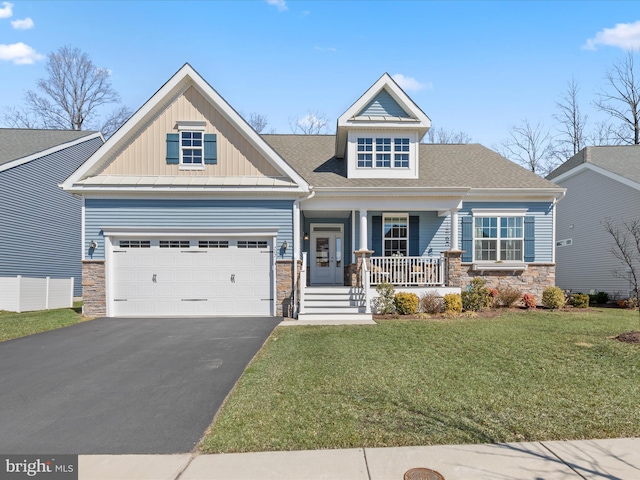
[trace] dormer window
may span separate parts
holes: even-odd
[[[409,138],[395,138],[394,141],[394,167],[399,168],[409,168]]]
[[[358,168],[409,168],[410,164],[410,138],[381,137],[357,137],[357,164]]]

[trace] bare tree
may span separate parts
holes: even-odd
[[[464,132],[457,132],[440,127],[436,129],[432,127],[427,133],[423,141],[425,143],[452,144],[463,144],[470,143],[472,140],[468,134]]]
[[[293,118],[289,118],[289,123],[292,133],[300,133],[306,135],[314,135],[327,133],[327,129],[329,124],[329,120],[325,113],[317,111],[308,111],[307,115],[303,117]]]
[[[586,114],[581,113],[578,102],[579,85],[573,77],[567,84],[566,91],[560,96],[560,101],[556,102],[556,108],[560,111],[553,115],[554,119],[559,122],[559,128],[560,134],[556,146],[564,160],[578,153],[585,145],[586,140],[585,131],[586,122],[588,118]]]
[[[555,151],[553,142],[551,136],[540,121],[534,125],[525,119],[518,125],[512,126],[509,132],[509,138],[495,148],[500,154],[521,165],[533,172],[544,176],[553,169],[555,165],[554,160]]]
[[[106,105],[120,103],[120,96],[112,87],[109,69],[96,67],[87,54],[76,48],[65,46],[49,54],[45,69],[48,76],[37,81],[38,92],[30,90],[25,93],[25,106],[22,110],[16,109],[8,109],[5,114],[5,122],[15,126],[25,126],[49,129],[66,129],[79,130],[96,127],[99,109]],[[117,121],[128,118],[131,113],[128,109],[120,107],[117,111],[108,116],[104,125],[111,132],[118,128]]]
[[[123,106],[122,107],[112,112],[107,116],[100,129],[103,135],[107,138],[111,136],[117,130],[130,118],[133,112],[127,107]]]
[[[585,140],[587,144],[596,146],[619,145],[623,143],[620,139],[620,129],[615,127],[610,123],[606,121],[602,121],[595,124],[594,128],[586,135]]]
[[[635,144],[640,144],[640,77],[634,63],[634,51],[629,51],[626,57],[615,64],[607,73],[605,77],[608,89],[597,94],[598,98],[594,103],[595,107],[620,122],[620,128],[611,131],[620,143]]]
[[[249,124],[257,133],[261,133],[268,125],[268,118],[266,115],[260,114],[256,112],[251,112],[246,120]]]
[[[612,272],[614,276],[618,278],[629,279],[633,286],[634,297],[637,301],[639,297],[640,255],[640,219],[625,220],[615,224],[610,218],[606,218],[604,224],[605,230],[612,236],[614,243],[610,251],[614,257],[622,262],[625,267],[625,271],[621,271],[617,269]]]

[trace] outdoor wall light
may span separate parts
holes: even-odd
[[[92,249],[96,249],[97,247],[98,246],[96,241],[92,240],[90,243],[89,248]]]
[[[308,232],[304,232],[304,234],[303,238],[306,242],[307,241],[309,240],[309,236]]]
[[[286,252],[287,248],[288,248],[288,244],[286,240],[285,240],[282,245],[282,250]]]

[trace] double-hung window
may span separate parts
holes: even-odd
[[[378,168],[387,168],[391,167],[391,138],[376,138],[376,162],[375,166]]]
[[[409,168],[409,138],[394,138],[394,167],[399,168]]]
[[[523,253],[524,239],[524,234],[523,217],[493,217],[474,217],[474,261],[513,261],[522,262],[524,259]]]
[[[181,159],[181,164],[191,166],[203,166],[203,131],[180,131]]]
[[[359,137],[357,140],[357,168],[409,168],[410,164],[410,138],[381,137]]]
[[[384,256],[408,256],[408,217],[405,215],[390,215],[383,218],[383,243]]]
[[[357,138],[357,150],[358,158],[357,165],[358,167],[371,168],[373,165],[373,138]]]

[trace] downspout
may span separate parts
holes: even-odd
[[[294,247],[293,260],[293,310],[292,314],[295,319],[298,315],[298,267],[297,263],[299,259],[302,248],[300,237],[300,203],[315,197],[315,192],[313,189],[311,193],[304,198],[298,198],[294,201],[293,210]]]
[[[557,215],[556,217],[557,211],[556,206],[559,201],[563,199],[566,194],[566,190],[562,192],[561,197],[555,197],[552,205],[553,219],[552,247],[552,263],[555,264],[556,262],[556,237]]]

